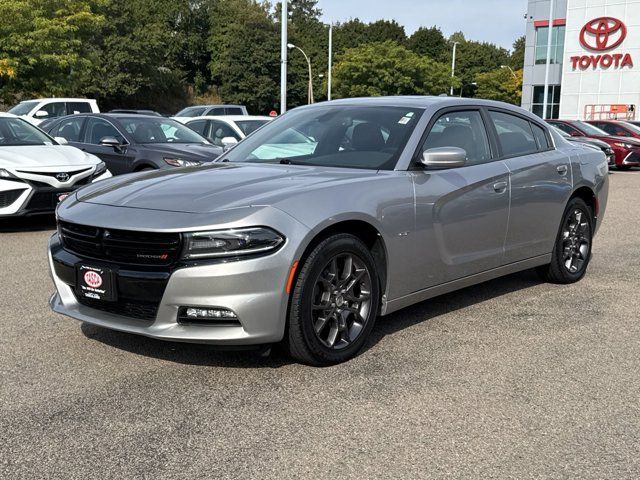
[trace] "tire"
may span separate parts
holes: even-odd
[[[565,209],[553,251],[551,263],[537,268],[536,270],[542,279],[549,282],[561,284],[567,284],[574,283],[582,279],[586,272],[591,256],[594,227],[594,217],[590,207],[580,198],[571,198]]]
[[[341,363],[355,356],[365,344],[373,327],[379,311],[380,299],[379,277],[374,259],[364,243],[354,236],[347,234],[336,234],[318,244],[304,261],[297,278],[292,292],[285,345],[293,358],[303,363],[315,366],[327,366]]]

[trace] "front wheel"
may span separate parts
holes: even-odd
[[[559,233],[553,250],[551,263],[544,266],[538,267],[537,271],[544,280],[556,283],[566,284],[577,282],[585,275],[591,256],[592,243],[594,228],[594,219],[590,208],[581,198],[574,198],[569,201],[564,213]]]
[[[290,356],[304,363],[317,366],[325,366],[343,362],[355,356],[364,345],[372,329],[378,313],[380,300],[378,275],[374,259],[366,246],[356,237],[346,234],[339,234],[328,238],[316,246],[303,264],[292,292],[287,340]]]

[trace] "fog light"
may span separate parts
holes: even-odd
[[[226,309],[216,309],[194,308],[186,308],[186,316],[188,319],[192,319],[196,320],[201,319],[236,319],[237,317],[236,313],[230,310]]]

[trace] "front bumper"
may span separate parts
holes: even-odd
[[[168,273],[164,280],[155,272],[133,271],[103,262],[98,263],[117,269],[116,286],[119,296],[130,294],[136,283],[126,283],[133,278],[138,285],[144,284],[146,288],[139,288],[139,295],[158,296],[157,312],[148,320],[114,313],[88,306],[86,302],[80,303],[75,293],[74,279],[67,269],[75,269],[75,264],[90,262],[62,249],[58,235],[54,234],[49,241],[49,264],[56,291],[50,299],[51,308],[55,311],[81,321],[111,329],[164,340],[225,345],[255,345],[278,342],[283,339],[288,301],[286,282],[295,254],[295,249],[291,242],[285,242],[284,246],[275,253],[267,256],[236,261],[205,263],[179,266]],[[237,315],[239,320],[235,324],[207,325],[183,324],[178,322],[178,309],[189,306],[232,309]]]

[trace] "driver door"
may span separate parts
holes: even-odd
[[[84,130],[82,144],[77,146],[87,152],[96,155],[104,162],[113,175],[132,172],[131,168],[135,154],[122,134],[115,126],[105,119],[96,117],[89,117],[86,122]],[[114,137],[122,143],[124,147],[118,148],[99,144],[104,137]]]
[[[508,225],[510,192],[509,171],[502,161],[493,161],[492,149],[481,109],[451,110],[444,113],[433,123],[420,151],[441,147],[456,147],[464,149],[467,154],[466,165],[462,167],[436,170],[421,169],[414,172],[414,180],[416,200],[416,228],[418,275],[417,282],[423,289],[499,267],[503,262],[505,239]]]

